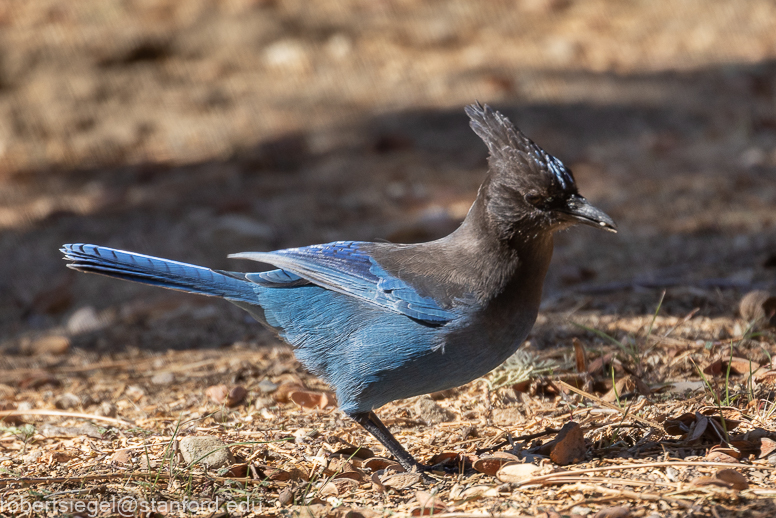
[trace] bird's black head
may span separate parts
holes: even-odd
[[[534,233],[559,230],[580,222],[616,233],[616,227],[612,219],[603,212],[589,204],[578,192],[572,173],[561,161],[546,152],[524,135],[503,115],[487,106],[479,103],[465,107],[471,120],[470,124],[475,133],[482,138],[490,152],[489,160],[490,170],[478,196],[484,204],[487,215],[497,227],[504,238],[511,238],[517,234]]]

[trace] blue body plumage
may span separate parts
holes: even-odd
[[[472,127],[490,148],[490,171],[466,219],[456,231],[441,240],[411,245],[346,241],[268,252],[247,252],[229,256],[274,265],[276,270],[254,273],[226,272],[94,245],[68,244],[61,248],[72,269],[203,295],[221,297],[246,310],[294,348],[297,358],[306,368],[325,379],[336,391],[339,407],[381,441],[407,469],[421,467],[372,412],[387,402],[462,385],[489,372],[512,354],[526,337],[537,316],[543,281],[552,255],[552,232],[579,222],[614,231],[614,222],[579,195],[571,171],[520,133],[505,117],[485,106],[467,106]]]

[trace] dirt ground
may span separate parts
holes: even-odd
[[[0,410],[18,411],[0,423],[0,514],[34,502],[104,502],[130,494],[140,502],[220,501],[228,515],[400,516],[430,514],[445,516],[773,516],[775,491],[776,341],[772,329],[738,315],[739,300],[750,290],[776,291],[776,6],[768,0],[713,1],[519,0],[511,2],[348,0],[313,2],[274,0],[83,0],[78,2],[11,0],[0,5]],[[396,479],[348,448],[358,445],[385,456],[382,446],[322,399],[328,388],[300,368],[289,350],[238,309],[225,303],[68,271],[57,248],[67,242],[95,243],[223,269],[254,268],[225,257],[231,252],[268,250],[344,239],[407,242],[438,238],[455,228],[473,200],[486,168],[486,149],[469,128],[462,107],[476,100],[492,104],[574,171],[581,193],[617,220],[616,236],[581,227],[558,235],[541,313],[520,360],[458,390],[388,405],[378,413],[418,459],[441,462],[433,486]],[[217,436],[235,456],[223,470],[179,460],[180,442],[187,436]],[[539,446],[572,420],[582,426],[584,455],[562,464]],[[525,478],[478,463],[498,448],[541,470]],[[735,469],[749,488],[724,480],[724,469]],[[221,385],[239,401],[226,408]]]

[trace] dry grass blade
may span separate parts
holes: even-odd
[[[117,426],[132,427],[136,426],[134,423],[120,419],[100,415],[52,410],[40,409],[31,409],[29,410],[6,410],[0,411],[0,418],[12,416],[27,415],[53,416],[83,419],[106,422]]]

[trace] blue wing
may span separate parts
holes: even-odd
[[[441,325],[454,319],[456,314],[443,308],[433,298],[420,296],[413,287],[401,280],[388,274],[363,248],[369,243],[345,241],[269,252],[248,252],[230,255],[231,258],[243,258],[275,265],[281,269],[246,276],[247,280],[269,287],[278,287],[311,283],[348,295],[427,323]]]

